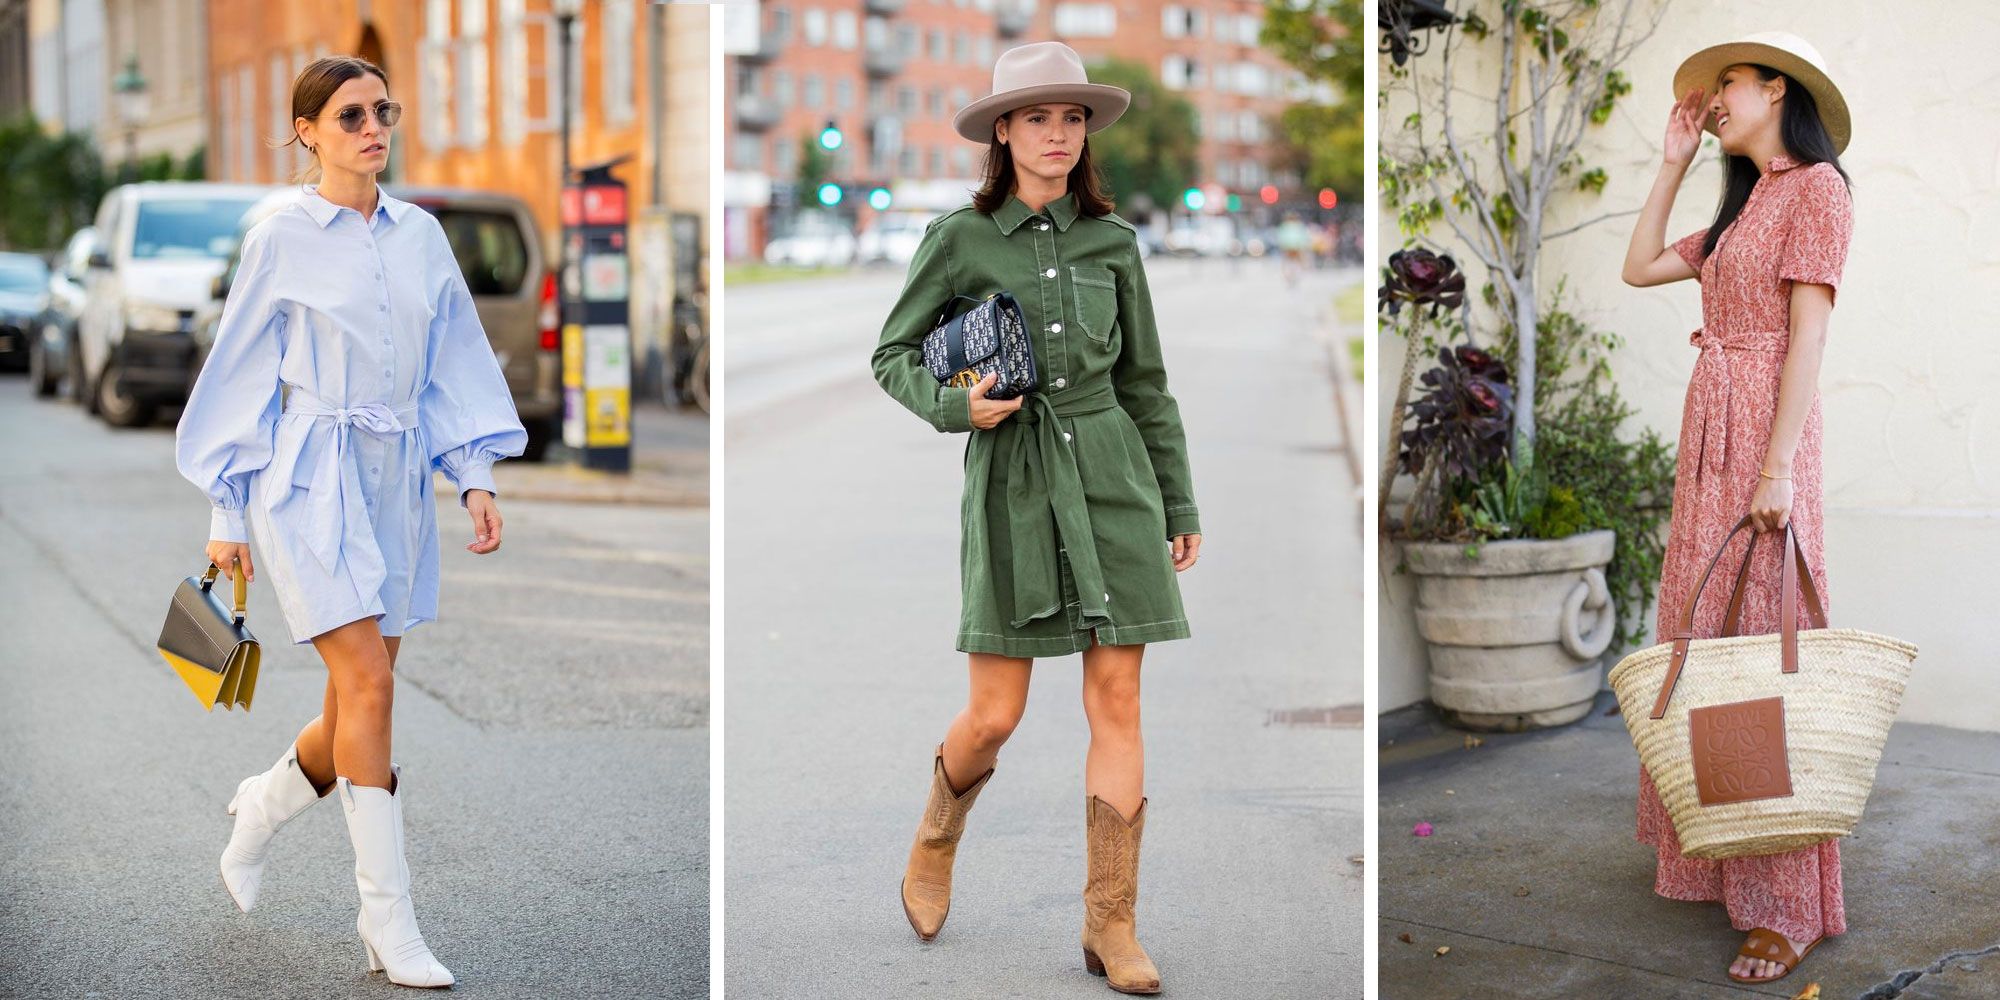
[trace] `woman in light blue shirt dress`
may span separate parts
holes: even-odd
[[[402,635],[437,616],[440,541],[432,490],[433,469],[448,476],[472,522],[475,554],[497,550],[502,532],[490,467],[523,451],[527,438],[448,241],[436,219],[376,187],[401,108],[389,99],[385,74],[365,60],[337,56],[308,65],[293,86],[294,137],[317,159],[322,182],[248,231],[213,345],[177,429],[177,465],[212,501],[208,556],[227,572],[269,570],[294,643],[313,643],[330,672],[323,710],[270,770],[243,780],[228,808],[236,823],[220,864],[226,888],[244,911],[255,906],[270,838],[281,826],[337,786],[355,851],[361,906],[356,923],[372,968],[405,986],[449,986],[453,976],[432,956],[417,928],[402,847],[400,769],[390,762],[391,671]],[[255,563],[246,542],[257,537]]]

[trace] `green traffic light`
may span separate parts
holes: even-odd
[[[1205,194],[1198,188],[1192,187],[1184,192],[1183,200],[1186,207],[1193,212],[1202,210],[1206,202]]]
[[[892,196],[888,189],[881,187],[877,187],[870,192],[868,199],[869,205],[876,211],[887,211],[892,203]]]
[[[843,134],[836,125],[829,123],[819,135],[819,142],[824,149],[831,151],[839,149],[844,141]]]
[[[829,182],[820,186],[818,190],[818,197],[821,204],[829,207],[837,205],[841,202],[843,195],[840,185]]]

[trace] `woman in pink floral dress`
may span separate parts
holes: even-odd
[[[1823,544],[1821,441],[1823,425],[1816,381],[1852,226],[1849,184],[1836,159],[1850,134],[1846,106],[1813,47],[1786,33],[1764,33],[1690,56],[1677,73],[1662,166],[1633,233],[1622,276],[1639,287],[1695,278],[1701,286],[1702,326],[1690,339],[1698,350],[1684,404],[1669,536],[1658,600],[1657,634],[1672,633],[1709,558],[1735,524],[1748,513],[1760,533],[1792,525],[1823,600],[1829,596]],[[1682,857],[1678,838],[1653,783],[1641,768],[1637,837],[1658,852],[1655,892],[1670,899],[1723,902],[1734,927],[1750,934],[1727,972],[1738,982],[1767,982],[1787,975],[1820,940],[1845,932],[1839,847],[1836,841],[1783,854],[1718,861]],[[1728,176],[1714,224],[1665,247],[1665,225],[1679,184],[1697,151],[1704,127],[1719,137]],[[1739,635],[1778,632],[1781,545],[1757,545],[1745,593]],[[1698,606],[1693,629],[1697,639],[1720,635],[1726,602],[1713,595]],[[1751,536],[1743,535],[1721,560],[1725,569],[1739,564]]]

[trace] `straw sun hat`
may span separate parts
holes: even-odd
[[[1848,105],[1829,75],[1823,58],[1815,48],[1800,37],[1786,32],[1761,32],[1700,50],[1687,58],[1674,74],[1673,83],[1676,99],[1697,88],[1711,94],[1721,73],[1732,64],[1757,64],[1776,69],[1807,90],[1815,100],[1820,118],[1832,141],[1836,153],[1844,151],[1850,139],[1851,127]],[[1712,119],[1703,124],[1706,131],[1716,132]]]
[[[1011,111],[1038,103],[1081,105],[1087,109],[1086,131],[1094,133],[1110,125],[1122,115],[1130,103],[1131,93],[1118,87],[1089,83],[1081,58],[1071,47],[1059,42],[1039,42],[1019,46],[1002,53],[994,63],[992,93],[960,110],[954,118],[954,128],[963,138],[984,144],[994,140],[994,121]]]

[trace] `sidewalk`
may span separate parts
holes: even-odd
[[[615,473],[579,467],[560,443],[551,448],[547,462],[503,461],[494,466],[494,475],[501,497],[509,499],[686,507],[706,507],[709,501],[709,417],[696,409],[670,409],[658,403],[638,403],[633,411],[635,449],[630,473]],[[455,499],[451,485],[442,477],[436,477],[439,500]]]
[[[1967,1000],[2000,996],[2000,735],[1904,723],[1892,731],[1863,823],[1842,845],[1849,933],[1818,947],[1791,977],[1755,988],[1733,983],[1723,974],[1743,935],[1732,930],[1719,905],[1676,902],[1653,895],[1651,851],[1632,837],[1638,764],[1620,717],[1606,714],[1616,701],[1605,692],[1590,717],[1568,728],[1529,734],[1483,734],[1475,747],[1420,705],[1381,717],[1380,804],[1380,978],[1383,1000],[1645,997],[1649,1000],[1796,995],[1816,981],[1825,1000]],[[1412,836],[1417,822],[1433,823],[1433,837]]]

